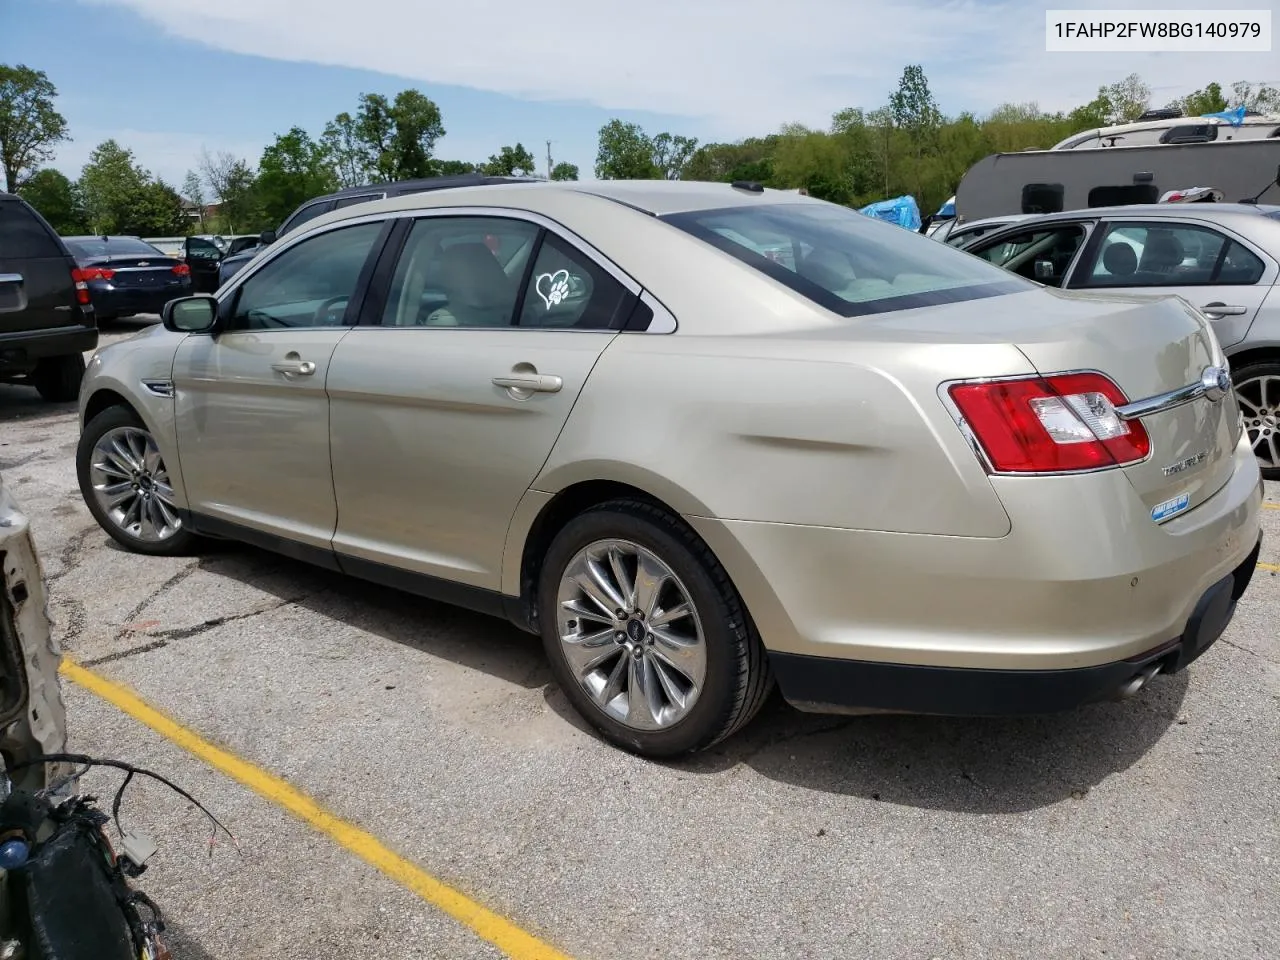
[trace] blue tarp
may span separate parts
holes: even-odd
[[[861,208],[860,213],[919,232],[921,219],[919,209],[913,197],[908,195],[870,204]]]
[[[1232,110],[1202,114],[1202,118],[1213,118],[1223,120],[1230,123],[1234,127],[1242,126],[1246,113],[1246,109],[1243,104]]]
[[[943,219],[954,218],[956,214],[955,197],[953,196],[942,205],[934,216],[937,219]]]

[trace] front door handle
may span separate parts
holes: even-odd
[[[288,377],[297,376],[309,376],[315,373],[316,367],[315,363],[311,361],[304,361],[294,358],[287,358],[284,360],[275,362],[271,364],[272,369]]]
[[[1248,311],[1248,307],[1241,305],[1229,305],[1219,302],[1215,302],[1204,305],[1201,309],[1204,313],[1212,318],[1227,316],[1238,316],[1245,315]]]
[[[496,386],[504,388],[516,393],[530,394],[535,392],[550,393],[559,392],[562,388],[563,382],[561,377],[552,375],[532,374],[515,374],[506,376],[494,377],[491,382]]]

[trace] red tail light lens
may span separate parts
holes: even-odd
[[[80,279],[84,281],[97,280],[109,280],[114,277],[115,271],[109,268],[91,267],[89,268],[82,268],[77,271],[80,275]]]
[[[185,263],[177,263],[172,269],[173,273],[179,276],[188,276],[190,273],[190,267]]]
[[[1057,473],[1124,465],[1145,459],[1150,450],[1150,439],[1140,422],[1121,420],[1115,409],[1128,402],[1120,388],[1108,378],[1096,372],[993,382],[955,384],[948,391],[996,471],[1012,473]]]
[[[78,304],[83,306],[91,304],[90,295],[86,280],[86,272],[78,268],[73,268],[71,273]]]

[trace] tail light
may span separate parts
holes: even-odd
[[[109,268],[93,267],[88,268],[82,268],[77,271],[82,281],[99,280],[109,280],[113,278],[116,271]]]
[[[78,304],[83,306],[91,304],[90,294],[87,282],[86,272],[78,268],[73,268],[71,274]]]
[[[1129,401],[1112,380],[1098,373],[1079,373],[1001,381],[962,383],[950,386],[949,394],[995,470],[1004,473],[1058,473],[1127,465],[1145,459],[1150,450],[1150,439],[1140,422],[1123,420],[1115,410]]]
[[[190,267],[185,263],[179,263],[173,266],[172,271],[175,274],[179,276],[190,276]]]

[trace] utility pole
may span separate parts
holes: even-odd
[[[551,149],[552,140],[546,140],[547,154],[547,179],[551,181],[553,167]]]

